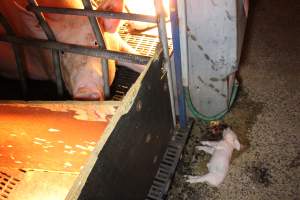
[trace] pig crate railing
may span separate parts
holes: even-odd
[[[35,0],[28,0],[29,4],[27,7],[28,10],[33,11],[48,39],[48,40],[37,39],[16,37],[12,29],[3,15],[0,14],[0,22],[6,31],[6,35],[0,35],[0,41],[12,43],[18,69],[18,73],[22,88],[22,92],[26,95],[27,91],[27,87],[25,75],[25,68],[21,58],[20,45],[25,45],[48,49],[52,49],[52,56],[55,72],[58,95],[63,95],[63,88],[59,53],[60,51],[102,58],[101,60],[104,85],[104,93],[106,98],[110,96],[110,91],[108,77],[108,67],[107,60],[110,59],[131,63],[146,65],[149,61],[151,57],[108,50],[106,48],[102,33],[97,20],[97,17],[110,18],[145,22],[158,24],[159,39],[163,50],[164,65],[167,72],[173,120],[174,125],[176,124],[175,109],[172,80],[170,59],[169,55],[168,42],[165,18],[163,8],[162,0],[155,0],[156,16],[152,16],[130,13],[103,11],[93,10],[90,0],[81,0],[85,9],[63,8],[59,8],[39,6]],[[59,42],[56,41],[55,35],[45,19],[43,13],[49,13],[70,15],[87,16],[92,27],[95,36],[99,45],[99,48],[95,48]]]

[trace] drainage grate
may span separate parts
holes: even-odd
[[[8,174],[8,173],[0,171],[0,200],[8,200],[9,198],[9,196],[12,191],[20,181],[21,180],[17,178]]]
[[[176,130],[172,139],[169,143],[166,151],[161,162],[157,173],[155,177],[151,187],[148,193],[146,200],[162,200],[166,198],[168,190],[169,190],[172,179],[175,173],[176,168],[179,161],[181,157],[183,149],[185,145],[191,129],[193,124],[193,120],[189,120],[187,128],[183,129]]]

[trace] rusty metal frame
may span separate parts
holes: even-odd
[[[148,63],[150,59],[150,57],[120,52],[116,51],[106,50],[102,50],[98,48],[86,47],[84,47],[80,45],[69,44],[65,43],[39,39],[34,39],[24,38],[6,35],[0,35],[0,41],[2,41],[29,46],[39,47],[41,48],[59,50],[66,52],[74,53],[77,54],[90,56],[103,58],[106,59],[111,59],[124,62],[141,64],[144,65]]]
[[[56,79],[57,91],[58,95],[61,96],[63,95],[63,86],[61,70],[60,61],[59,51],[57,50],[52,50],[52,55],[53,63],[55,70]],[[54,33],[46,21],[44,16],[43,13],[37,11],[33,11],[35,15],[38,20],[40,25],[45,33],[49,41],[56,41],[56,39]],[[36,0],[28,0],[29,4],[33,6],[38,6]]]
[[[174,126],[176,125],[175,106],[174,99],[172,78],[167,36],[166,30],[166,26],[163,9],[163,5],[161,0],[155,0],[156,17],[143,15],[124,13],[118,13],[103,11],[98,11],[92,10],[90,0],[82,0],[85,9],[71,9],[61,8],[39,7],[36,2],[36,0],[27,0],[30,2],[28,9],[34,12],[47,36],[48,40],[29,39],[19,38],[11,36],[0,36],[0,41],[4,41],[12,43],[27,45],[38,46],[44,48],[52,49],[54,63],[56,66],[56,78],[61,80],[57,82],[58,91],[59,95],[62,90],[59,50],[63,50],[75,53],[104,58],[103,60],[111,58],[117,60],[123,60],[131,63],[133,60],[127,60],[128,58],[133,59],[140,64],[144,64],[147,58],[149,62],[149,57],[119,53],[112,51],[105,50],[105,45],[102,34],[97,21],[95,17],[99,16],[108,18],[123,19],[148,22],[156,22],[158,25],[159,36],[163,49],[164,61],[165,61],[164,65],[167,72],[172,112]],[[45,20],[42,12],[48,13],[65,14],[84,16],[88,16],[99,46],[103,48],[99,49],[88,48],[77,45],[71,45],[55,41],[55,35]],[[105,81],[106,95],[109,95],[109,88],[108,81]],[[101,69],[107,69],[105,66]]]
[[[28,8],[27,9],[31,11],[35,10],[35,11],[48,13],[61,14],[75,15],[86,16],[100,17],[116,19],[121,19],[125,20],[138,21],[152,23],[157,23],[157,19],[155,16],[143,15],[139,14],[127,13],[119,12],[119,13],[107,11],[101,11],[89,9],[83,9],[63,8],[58,8],[42,6],[37,7],[35,6],[30,5],[26,7]]]

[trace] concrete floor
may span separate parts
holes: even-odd
[[[188,174],[206,174],[206,164],[209,158],[206,154],[194,152],[193,147],[198,144],[206,127],[200,122],[196,123],[189,141],[183,158],[180,164],[168,200],[191,199],[196,199],[269,200],[300,200],[300,83],[300,0],[252,0],[246,36],[240,68],[240,78],[242,85],[239,97],[232,110],[224,120],[233,127],[244,146],[243,151],[234,154],[229,173],[220,188],[213,188],[205,184],[195,184],[191,185],[184,182],[183,175]]]

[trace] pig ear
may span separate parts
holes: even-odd
[[[115,0],[113,1],[109,0],[105,0],[97,9],[97,10],[101,10],[117,12],[122,12],[124,7],[124,1],[122,0]],[[101,23],[103,26],[105,32],[108,32],[113,33],[117,31],[120,24],[120,19],[114,19],[104,18],[100,18]]]
[[[20,16],[22,22],[20,23],[24,23],[28,29],[34,33],[38,33],[42,31],[41,27],[40,26],[38,21],[33,12],[28,11],[23,7],[16,2],[14,2]]]
[[[236,138],[234,141],[234,148],[239,151],[241,147],[240,143],[239,142]]]

